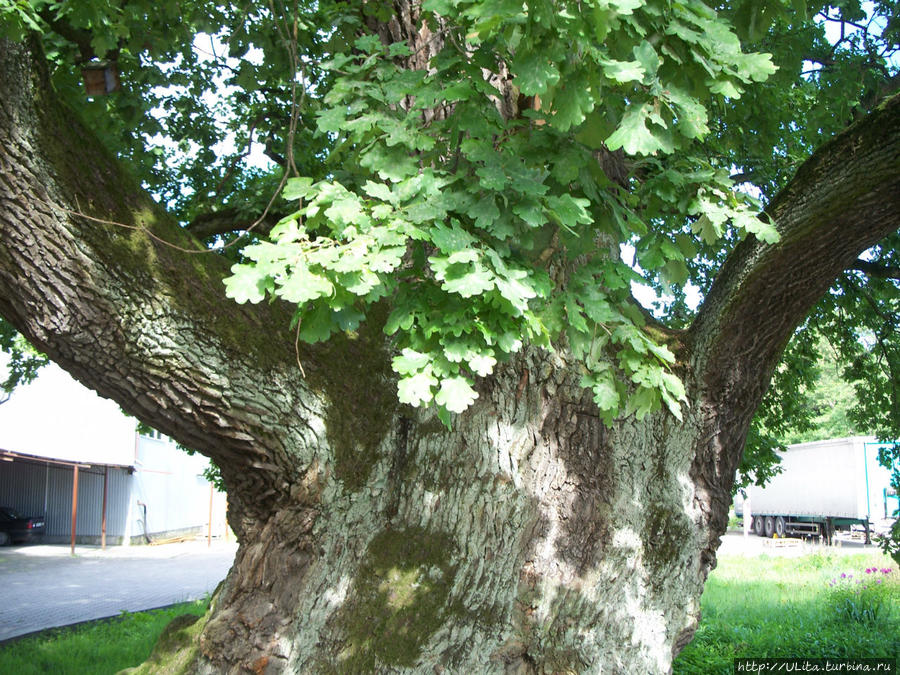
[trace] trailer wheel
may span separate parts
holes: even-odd
[[[780,516],[775,518],[774,527],[774,531],[776,535],[780,538],[784,537],[786,533],[786,523],[784,518]]]
[[[761,537],[764,533],[764,525],[763,518],[759,516],[755,516],[752,520],[752,527],[754,534]]]
[[[775,522],[773,517],[769,516],[765,518],[764,530],[765,528],[765,538],[771,538],[775,532]]]

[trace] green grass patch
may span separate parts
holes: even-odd
[[[693,642],[687,646],[674,662],[673,675],[731,674],[734,658],[897,658],[900,653],[900,573],[889,557],[877,553],[853,555],[817,554],[795,558],[762,556],[757,557],[721,556],[718,567],[710,576],[701,602],[702,620]]]
[[[68,628],[53,629],[0,646],[0,673],[14,673],[18,675],[42,675],[50,672],[56,675],[99,675],[112,674],[126,668],[138,665],[148,658],[159,636],[168,623],[180,615],[191,613],[200,616],[206,612],[208,600],[204,599],[163,609],[136,613],[123,613],[118,617],[82,624]]]

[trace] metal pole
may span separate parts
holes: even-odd
[[[211,547],[211,531],[212,525],[213,507],[214,487],[212,483],[210,483],[210,493],[209,510],[208,533],[208,547]]]
[[[743,535],[745,538],[749,536],[752,525],[752,513],[749,486],[747,490],[747,495],[744,501],[743,508]]]
[[[103,494],[102,513],[101,538],[101,546],[104,551],[106,547],[107,517],[107,508],[108,486],[108,466],[104,466],[104,473]]]
[[[73,468],[73,481],[72,504],[71,537],[71,555],[74,555],[75,547],[77,512],[78,482],[78,465],[76,464]]]

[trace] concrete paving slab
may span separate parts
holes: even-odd
[[[746,535],[740,532],[728,531],[722,538],[718,551],[718,555],[748,556],[753,557],[763,555],[783,557],[798,557],[819,553],[833,555],[848,555],[864,553],[880,553],[881,549],[875,544],[865,544],[861,535],[837,534],[833,545],[829,546],[817,539],[802,539],[798,538],[770,539],[752,534]]]
[[[200,598],[214,590],[227,574],[238,546],[235,542],[213,541],[210,548],[205,540],[148,546],[108,547],[105,551],[97,547],[78,546],[73,557],[68,546],[31,545],[0,548],[0,641],[49,628],[118,615],[123,611],[135,612]]]

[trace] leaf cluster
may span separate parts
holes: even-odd
[[[22,384],[27,384],[35,379],[40,368],[48,362],[48,358],[36,349],[6,321],[0,318],[0,351],[5,352],[9,357],[5,365],[7,374],[5,379],[0,382],[0,403],[5,402],[16,387]]]
[[[583,385],[591,389],[604,418],[633,413],[640,418],[664,405],[679,417],[686,392],[672,368],[676,359],[630,296],[630,283],[640,278],[619,256],[619,245],[633,242],[641,267],[675,285],[687,282],[687,262],[701,245],[713,247],[727,235],[778,238],[772,225],[758,218],[754,201],[734,191],[727,173],[693,152],[709,131],[707,105],[724,97],[738,97],[748,83],[764,79],[775,69],[766,55],[743,52],[731,26],[702,3],[597,2],[589,12],[544,2],[445,2],[424,2],[422,19],[436,37],[426,69],[414,67],[416,40],[386,41],[354,22],[353,9],[339,21],[347,48],[324,63],[331,82],[317,115],[318,133],[332,143],[324,159],[327,176],[290,179],[284,195],[301,205],[272,232],[272,242],[245,248],[248,262],[234,266],[227,293],[239,301],[260,302],[268,293],[297,304],[300,338],[316,342],[339,330],[354,330],[371,303],[388,297],[393,308],[386,329],[396,339],[400,400],[416,406],[435,402],[443,416],[466,409],[477,396],[473,383],[527,343],[547,347],[563,345],[584,367]],[[604,168],[601,158],[617,151],[624,177]]]

